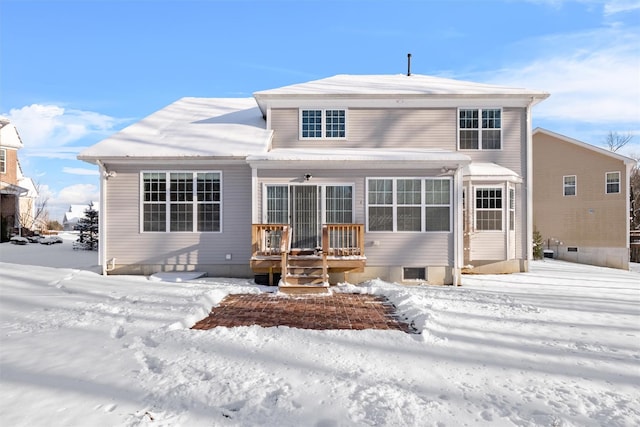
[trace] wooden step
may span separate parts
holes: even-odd
[[[288,274],[285,279],[285,285],[322,285],[326,282],[322,276],[312,275],[314,276],[306,275],[290,275]]]
[[[308,294],[328,294],[330,291],[328,286],[299,285],[282,285],[282,283],[279,287],[279,291],[284,293],[293,295]]]

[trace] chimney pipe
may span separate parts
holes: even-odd
[[[407,76],[411,76],[411,53],[410,53],[407,54],[408,62]]]

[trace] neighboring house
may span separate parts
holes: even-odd
[[[339,75],[329,78],[254,93],[253,98],[235,99],[183,98],[80,153],[78,158],[98,165],[101,171],[100,260],[104,273],[147,274],[159,271],[196,270],[219,276],[249,277],[255,275],[281,276],[283,287],[323,285],[346,279],[353,283],[374,277],[405,283],[459,284],[463,269],[473,272],[525,272],[532,257],[531,195],[528,191],[531,174],[531,107],[549,96],[544,92],[482,84],[418,75]]]
[[[89,207],[90,203],[93,206],[94,210],[99,211],[99,203],[95,202],[89,202],[88,204],[70,205],[69,210],[64,214],[62,226],[64,231],[70,231],[74,230],[77,224],[78,220],[85,216],[85,212]]]
[[[533,133],[533,156],[534,168],[533,191],[534,211],[533,216],[534,228],[541,233],[548,254],[560,259],[588,264],[625,269],[629,268],[629,248],[630,176],[635,160],[607,150],[537,127]]]
[[[1,225],[0,240],[4,241],[8,240],[11,235],[19,233],[20,223],[20,198],[28,193],[30,190],[19,185],[19,165],[17,152],[23,145],[17,130],[13,124],[6,118],[0,117],[0,221]]]
[[[22,173],[22,169],[18,163],[18,183],[20,187],[24,188],[28,191],[20,196],[19,205],[19,218],[22,227],[27,228],[33,231],[46,229],[46,225],[48,218],[46,218],[46,212],[38,212],[39,207],[37,204],[37,200],[39,196],[38,188],[30,177],[25,177]]]

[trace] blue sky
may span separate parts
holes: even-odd
[[[552,97],[535,107],[533,124],[601,147],[609,131],[634,134],[633,142],[619,153],[640,158],[640,3],[636,0],[349,0],[238,0],[160,1],[95,0],[57,1],[1,0],[0,5],[0,114],[14,121],[25,146],[18,154],[25,174],[33,178],[49,198],[50,217],[60,221],[69,204],[82,204],[99,198],[97,167],[74,159],[79,151],[182,97],[248,97],[254,92],[341,74],[397,74],[406,72],[406,54],[412,53],[412,73],[548,91]]]

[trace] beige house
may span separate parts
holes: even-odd
[[[346,279],[355,283],[372,278],[407,283],[459,284],[462,271],[503,272],[526,271],[531,255],[531,144],[532,107],[549,96],[546,92],[458,81],[422,75],[341,75],[258,92],[248,99],[183,98],[80,153],[79,159],[98,165],[101,171],[100,260],[104,274],[148,274],[160,271],[198,270],[214,275],[267,278],[288,291],[322,287]]]
[[[629,179],[635,160],[541,128],[536,128],[533,133],[533,228],[541,233],[548,256],[574,262],[625,269],[629,269],[629,236],[630,188]]]

